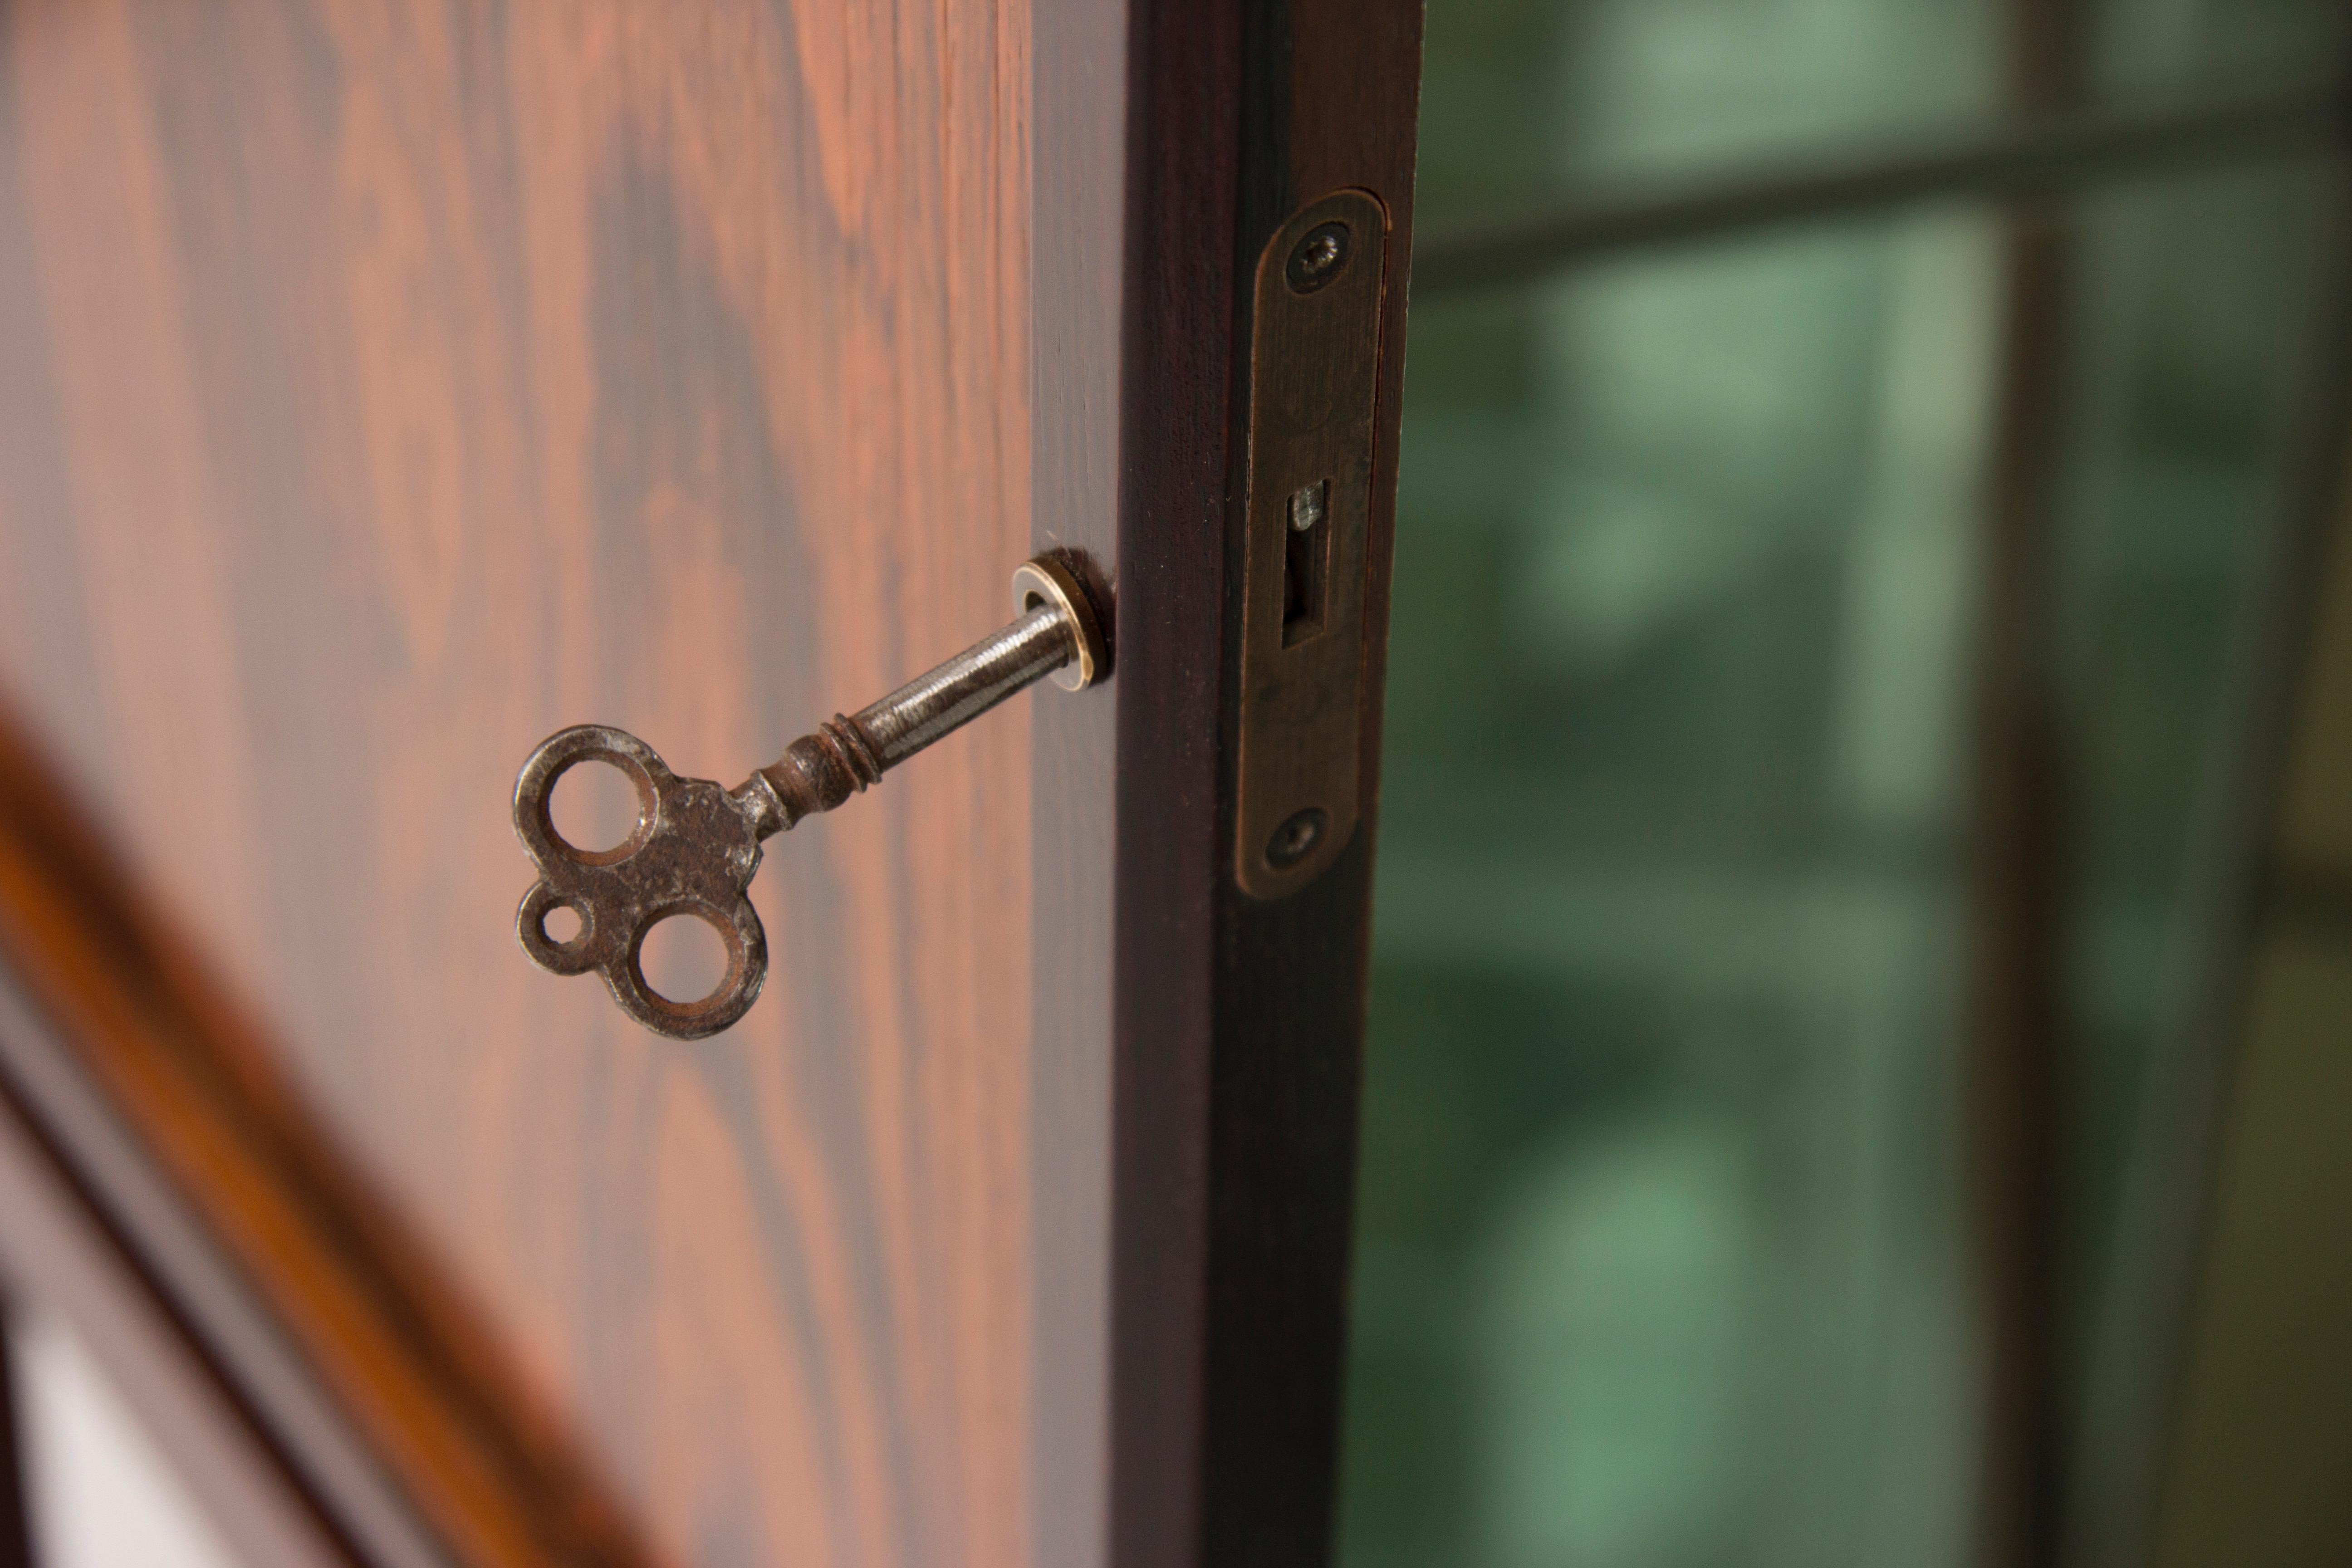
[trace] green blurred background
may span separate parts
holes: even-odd
[[[1999,372],[2002,214],[1957,203],[1623,255],[1509,289],[1414,296],[1409,353],[1342,1491],[1346,1568],[1668,1568],[1968,1562],[1983,1415],[1962,1155],[1970,695]],[[2297,380],[2323,288],[2318,232],[2333,171],[2285,159],[2130,179],[2069,198],[2062,468],[2048,605],[2064,798],[2060,1340],[2067,1409],[2097,1354],[2105,1283],[2149,1061],[2178,1005],[2189,876],[2242,665],[2251,584],[2277,521]],[[1456,213],[1968,134],[2001,115],[2000,17],[1974,0],[1431,0],[1418,199],[1424,235]],[[2095,101],[2307,77],[2336,56],[2343,7],[2313,0],[2129,0],[2082,16],[2084,91]]]

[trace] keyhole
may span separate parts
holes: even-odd
[[[618,766],[591,759],[570,767],[555,781],[548,809],[558,835],[572,848],[589,854],[606,853],[626,841],[638,826],[642,805],[635,782]]]
[[[726,980],[729,965],[728,946],[723,937],[707,919],[690,912],[666,916],[646,931],[639,954],[640,968],[648,987],[664,999],[678,1005],[690,1005],[709,998]]]

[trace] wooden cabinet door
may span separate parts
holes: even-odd
[[[0,11],[0,1260],[18,1298],[62,1309],[114,1372],[253,1563],[1299,1564],[1327,1558],[1419,47],[1409,0],[830,2],[819,0],[19,0]],[[771,841],[754,894],[772,953],[767,995],[727,1034],[683,1045],[639,1030],[595,984],[533,969],[511,936],[529,872],[508,821],[516,766],[549,731],[593,720],[643,735],[679,773],[733,783],[824,716],[854,709],[1006,619],[1011,569],[1044,547],[1072,552],[1116,604],[1114,677],[1076,697],[1040,689],[939,745],[848,807]],[[1317,199],[1354,189],[1386,210],[1354,738],[1354,836],[1310,887],[1270,900],[1234,876],[1245,516],[1261,253]]]

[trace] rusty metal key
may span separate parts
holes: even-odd
[[[765,978],[767,953],[762,926],[747,893],[766,838],[877,784],[886,771],[1048,676],[1066,690],[1080,690],[1107,672],[1108,647],[1103,623],[1079,578],[1061,560],[1043,555],[1021,566],[1013,577],[1017,620],[857,713],[824,721],[736,788],[675,775],[647,744],[617,728],[584,724],[560,731],[535,749],[518,776],[513,800],[515,830],[540,875],[518,908],[517,932],[525,952],[557,974],[600,973],[624,1011],[657,1034],[684,1040],[705,1037],[732,1026],[757,999]],[[638,801],[635,826],[621,843],[606,851],[585,851],[567,842],[555,827],[550,807],[555,784],[573,766],[591,762],[613,765],[632,782]],[[727,971],[715,991],[694,1002],[666,998],[646,983],[642,956],[646,934],[661,921],[681,915],[702,919],[719,933],[727,950]],[[545,922],[559,909],[571,910],[580,924],[568,941],[551,936]]]

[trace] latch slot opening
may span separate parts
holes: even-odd
[[[1288,499],[1286,535],[1282,643],[1285,648],[1307,640],[1324,629],[1332,531],[1329,506],[1331,481],[1327,478],[1298,489]]]

